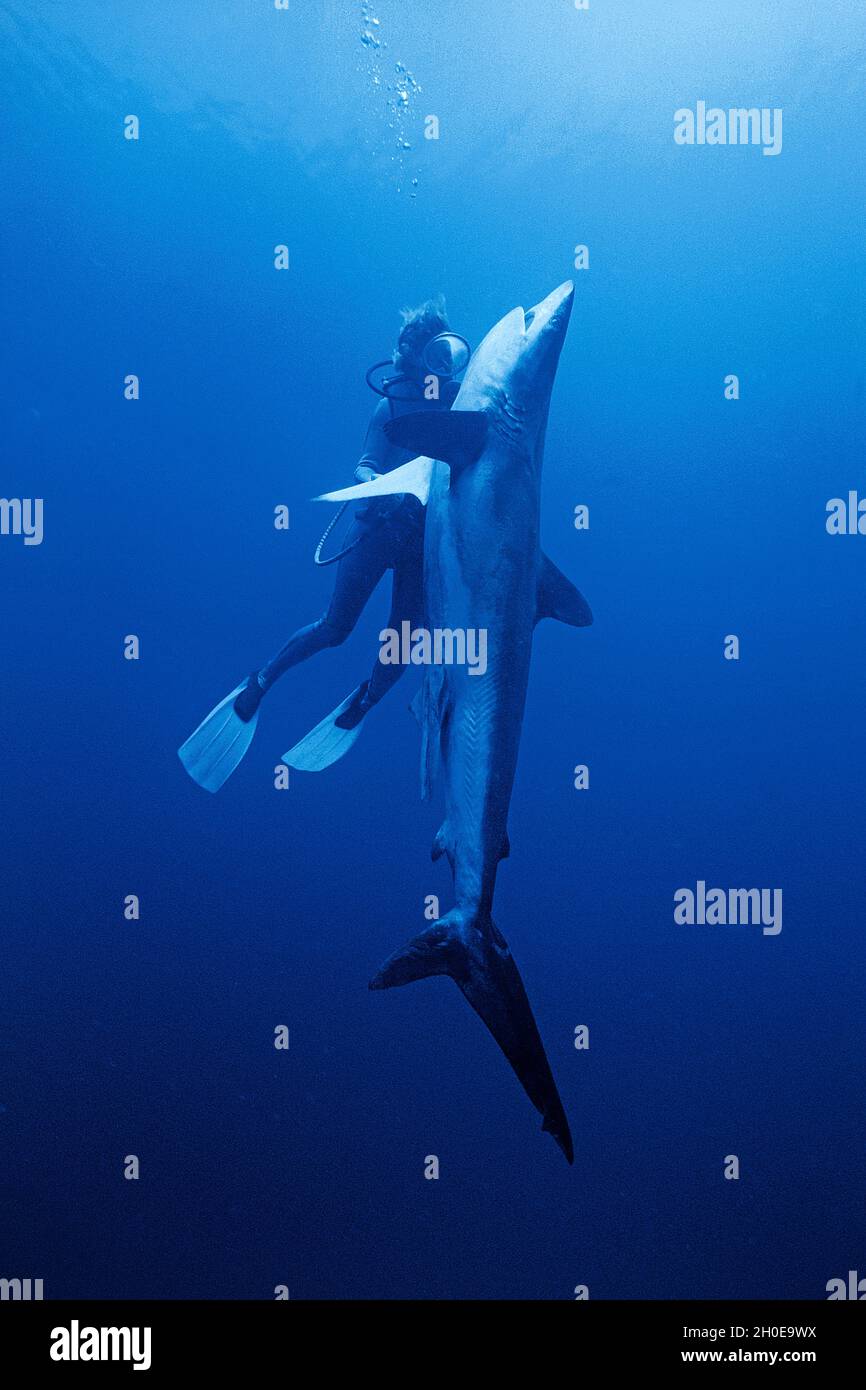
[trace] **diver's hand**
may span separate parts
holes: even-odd
[[[358,502],[356,509],[356,517],[361,520],[369,521],[378,501],[376,498],[366,498]],[[370,465],[360,464],[354,469],[354,476],[358,483],[363,484],[371,482],[380,476]]]

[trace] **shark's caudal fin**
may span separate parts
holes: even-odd
[[[384,430],[389,442],[403,448],[423,450],[424,454],[447,463],[456,471],[479,458],[487,436],[489,421],[486,413],[477,411],[452,411],[419,411],[396,417],[385,424]]]
[[[477,924],[455,908],[388,959],[371,982],[370,989],[385,989],[435,975],[450,975],[495,1038],[528,1095],[543,1118],[543,1129],[551,1133],[569,1163],[573,1163],[573,1147],[568,1123],[522,981],[505,940],[490,921]]]
[[[566,624],[578,627],[591,625],[593,621],[592,612],[586,600],[580,592],[546,555],[542,554],[538,573],[537,590],[536,622],[549,616]]]
[[[324,494],[312,499],[333,502],[346,502],[390,495],[412,493],[426,506],[428,498],[433,462],[432,458],[422,456],[414,459],[398,468],[371,481]]]

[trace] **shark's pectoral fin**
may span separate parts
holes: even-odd
[[[477,922],[456,908],[413,939],[407,946],[390,957],[370,983],[370,989],[386,989],[436,975],[450,975],[496,1040],[535,1107],[543,1117],[543,1129],[551,1133],[568,1160],[573,1163],[573,1148],[568,1123],[526,993],[507,943],[489,919]]]
[[[384,429],[389,441],[399,447],[422,451],[431,458],[448,463],[452,470],[458,471],[476,460],[484,447],[489,425],[488,417],[484,412],[452,410],[448,411],[419,411],[396,417],[385,424]]]
[[[578,627],[591,625],[593,621],[592,612],[586,600],[580,592],[546,555],[542,554],[538,577],[536,609],[536,622],[547,617],[556,619],[566,624]]]
[[[426,506],[428,500],[433,461],[431,457],[419,456],[398,468],[371,481],[321,495],[313,499],[332,502],[345,502],[398,494],[412,493]]]

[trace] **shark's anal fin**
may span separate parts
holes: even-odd
[[[448,463],[456,472],[477,460],[484,446],[489,426],[488,416],[484,412],[452,410],[448,411],[420,411],[398,416],[384,424],[384,431],[390,442],[398,447],[422,451],[431,458]]]
[[[412,493],[426,506],[428,500],[433,461],[431,457],[419,456],[403,465],[370,481],[320,495],[313,500],[336,502],[345,502],[398,494]]]
[[[592,612],[586,600],[580,592],[546,555],[542,554],[538,577],[536,609],[536,622],[549,616],[568,625],[579,627],[591,625],[593,621]]]
[[[435,834],[431,854],[431,861],[436,862],[445,854],[449,853],[449,844],[447,823],[443,823]]]
[[[573,1163],[573,1147],[569,1126],[524,986],[506,942],[489,918],[481,922],[455,908],[390,957],[370,983],[370,989],[386,989],[436,975],[450,975],[498,1043],[533,1104],[543,1117],[543,1129],[551,1133],[569,1163]]]

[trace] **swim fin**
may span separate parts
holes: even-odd
[[[257,710],[248,721],[243,721],[234,710],[234,702],[238,695],[247,685],[245,681],[218,704],[178,750],[178,756],[191,778],[203,788],[213,793],[217,792],[240,763],[251,743],[258,719]]]
[[[362,684],[357,689],[311,731],[283,756],[283,761],[294,769],[311,772],[321,771],[332,765],[344,756],[354,744],[360,735],[363,718],[349,728],[341,727],[336,721],[354,705],[364,688]]]

